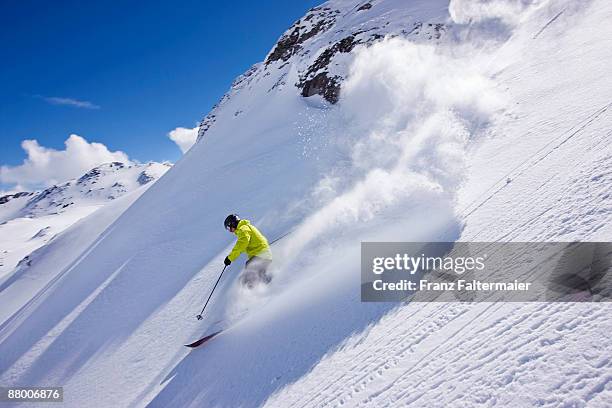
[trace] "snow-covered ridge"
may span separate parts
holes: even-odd
[[[100,164],[77,179],[73,179],[60,184],[51,186],[41,191],[16,193],[0,197],[0,222],[5,222],[12,218],[24,217],[31,218],[66,212],[72,206],[86,203],[89,205],[115,199],[158,178],[169,168],[171,164],[151,162],[144,164],[134,163],[127,164],[118,162]]]
[[[55,236],[77,221],[91,214],[108,203],[121,197],[136,191],[158,179],[170,168],[170,164],[153,162],[145,163],[131,163],[113,162],[101,164],[90,170],[77,179],[73,179],[47,188],[41,191],[16,193],[0,197],[0,268],[0,278],[17,265],[28,265],[32,262],[31,252],[50,241]]]
[[[253,85],[261,82],[270,83],[268,93],[281,90],[285,85],[290,84],[294,92],[306,98],[319,94],[329,105],[339,102],[342,84],[347,77],[351,57],[347,57],[358,44],[371,45],[385,38],[406,38],[413,42],[437,44],[441,41],[449,26],[446,9],[439,0],[429,2],[424,9],[420,1],[416,1],[411,4],[400,4],[402,0],[391,0],[375,2],[356,2],[341,0],[334,0],[309,10],[304,17],[298,20],[282,35],[262,62],[255,64],[233,82],[229,90],[202,120],[199,127],[198,140],[212,127],[233,97],[243,90],[255,92]],[[248,107],[239,105],[230,107],[233,117],[242,114]]]

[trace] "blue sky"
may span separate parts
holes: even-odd
[[[167,136],[168,131],[180,126],[192,128],[229,87],[233,79],[254,63],[263,59],[280,35],[309,9],[323,1],[191,1],[138,1],[124,2],[3,0],[0,16],[0,45],[2,60],[0,67],[0,135],[2,142],[0,165],[16,166],[26,158],[20,144],[23,139],[35,139],[43,146],[60,150],[72,132],[89,140],[104,143],[111,151],[120,150],[136,160],[177,160],[182,153]]]

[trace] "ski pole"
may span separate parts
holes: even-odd
[[[295,231],[295,229],[293,230],[291,230],[285,233],[279,237],[270,242],[269,245],[271,245],[281,240],[282,239]]]
[[[202,310],[200,314],[197,315],[197,320],[202,320],[202,314],[204,311],[208,303],[211,298],[213,293],[223,274],[227,266],[228,265],[225,265],[221,273],[212,290]]]

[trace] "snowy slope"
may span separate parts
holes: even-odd
[[[612,201],[610,196],[612,156],[612,87],[606,79],[608,66],[612,60],[610,33],[605,23],[612,15],[612,8],[603,1],[578,7],[570,2],[551,2],[524,21],[501,50],[493,54],[490,61],[499,88],[505,90],[513,104],[504,117],[481,139],[469,146],[468,179],[460,191],[457,211],[464,225],[459,241],[609,241],[612,234]],[[612,342],[608,334],[612,327],[609,304],[554,304],[417,304],[398,308],[365,333],[353,336],[337,350],[323,357],[312,371],[295,383],[278,392],[267,402],[271,406],[356,406],[546,406],[603,407],[612,405]],[[514,47],[512,54],[503,54]]]
[[[54,185],[40,192],[22,192],[0,197],[0,279],[5,278],[20,262],[24,264],[31,263],[30,254],[35,250],[48,242],[61,232],[77,221],[90,215],[110,201],[138,190],[152,181],[156,180],[168,170],[168,165],[153,162],[144,164],[126,164],[119,162],[113,162],[100,165],[92,169],[78,179],[70,180],[60,185]]]
[[[465,2],[444,2],[387,0],[369,2],[331,1],[310,12],[285,33],[264,60],[239,79],[202,124],[199,140],[174,167],[131,204],[125,197],[104,208],[100,222],[89,217],[54,240],[28,272],[0,292],[0,302],[7,302],[7,290],[28,298],[0,322],[0,384],[64,385],[66,406],[387,406],[534,406],[609,406],[612,398],[611,323],[608,304],[366,304],[359,301],[359,243],[364,240],[610,240],[611,90],[605,75],[612,59],[608,24],[612,8],[607,2],[543,1],[529,7],[474,8]],[[193,319],[215,282],[233,238],[220,225],[226,214],[234,211],[253,221],[272,239],[293,230],[274,246],[274,280],[270,286],[247,293],[236,285],[241,260],[229,267],[202,322]],[[203,348],[189,352],[181,345],[200,336],[218,319],[232,320],[245,309],[250,313]],[[26,289],[32,276],[46,284]]]
[[[0,207],[5,220],[0,226],[0,243],[2,264],[0,278],[0,321],[4,321],[22,307],[94,241],[96,237],[169,168],[167,164],[152,163],[142,164],[125,164],[117,162],[101,165],[89,171],[80,178],[47,188],[41,192],[25,193],[3,197],[5,207]]]

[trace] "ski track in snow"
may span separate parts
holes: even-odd
[[[557,406],[575,396],[585,401],[596,400],[609,380],[612,367],[610,356],[599,353],[596,348],[606,345],[596,343],[611,327],[598,327],[598,323],[611,310],[606,305],[546,304],[512,305],[491,303],[454,305],[435,303],[426,305],[414,304],[403,307],[382,319],[376,332],[371,332],[319,365],[304,379],[295,384],[296,393],[287,392],[268,401],[269,406],[305,407],[310,406],[470,406],[478,405],[530,406],[534,401],[521,396],[535,396],[537,406]],[[584,332],[594,336],[586,343]],[[487,347],[493,338],[497,347]],[[602,379],[603,385],[595,383],[592,379]],[[541,372],[549,373],[542,379]]]

